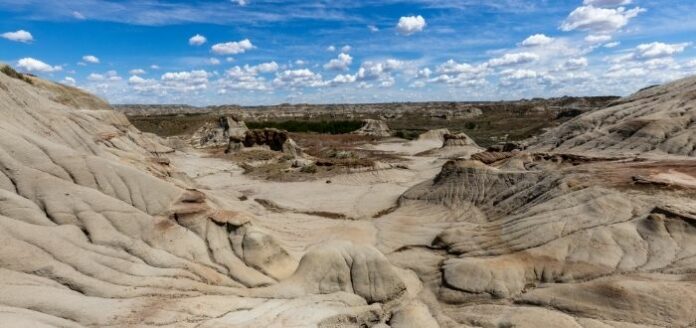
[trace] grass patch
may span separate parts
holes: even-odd
[[[355,131],[362,127],[362,122],[360,121],[341,120],[335,121],[307,121],[290,120],[286,121],[251,122],[247,122],[247,126],[252,129],[274,128],[291,132],[307,133],[310,132],[324,134],[330,134],[334,135],[339,134],[346,134]]]
[[[415,130],[417,131],[407,130],[397,130],[395,134],[395,137],[409,140],[414,140],[418,138],[421,133],[423,133],[423,131]]]
[[[163,137],[189,135],[191,135],[198,129],[206,123],[217,120],[217,116],[201,114],[193,114],[189,115],[166,115],[144,116],[129,116],[128,119],[133,125],[141,131],[153,133]]]
[[[23,74],[18,72],[11,67],[7,65],[0,67],[0,72],[1,72],[10,77],[21,80],[29,84],[33,85],[33,81],[28,77]]]

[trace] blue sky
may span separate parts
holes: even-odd
[[[245,104],[376,102],[445,100],[492,100],[571,95],[625,95],[643,87],[696,73],[696,2],[689,0],[537,0],[457,0],[360,0],[252,0],[188,1],[132,0],[121,1],[89,0],[53,1],[39,0],[0,0],[0,60],[27,72],[94,92],[113,103]]]

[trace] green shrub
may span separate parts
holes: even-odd
[[[307,121],[289,120],[287,121],[251,122],[246,123],[250,129],[274,128],[291,132],[312,132],[324,134],[344,134],[352,132],[362,127],[362,121]]]
[[[1,72],[10,77],[21,80],[27,83],[32,84],[33,84],[33,81],[29,78],[23,74],[18,72],[11,67],[7,65],[5,65],[0,68],[0,72]]]
[[[422,131],[397,130],[395,134],[395,137],[403,139],[412,140],[417,139],[421,132]]]
[[[317,166],[313,164],[311,165],[306,165],[301,167],[300,172],[304,173],[308,173],[312,174],[317,173]]]

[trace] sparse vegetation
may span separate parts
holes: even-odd
[[[290,120],[286,121],[270,121],[248,122],[247,124],[250,129],[274,128],[284,130],[291,132],[302,132],[304,133],[311,132],[323,134],[344,134],[352,132],[359,129],[362,125],[361,121],[340,120],[336,121],[307,121]]]
[[[227,154],[219,149],[209,151],[211,156],[228,159],[237,163],[243,168],[245,174],[253,177],[271,181],[302,181],[327,178],[340,174],[351,172],[352,170],[370,168],[374,166],[376,161],[384,163],[401,163],[404,159],[395,154],[380,151],[363,149],[362,147],[377,140],[371,137],[353,134],[344,134],[290,133],[290,137],[303,149],[306,154],[312,156],[313,162],[297,167],[293,166],[293,158],[279,152],[261,149],[248,149]]]
[[[417,139],[420,134],[424,132],[422,131],[402,130],[397,130],[394,135],[396,137],[409,140],[413,140]]]
[[[30,78],[23,74],[18,72],[11,67],[7,65],[5,65],[0,68],[0,72],[1,72],[10,77],[21,80],[29,84],[33,84],[33,82]]]
[[[293,107],[294,112],[282,106],[240,108],[233,106],[229,109],[246,110],[245,122],[249,128],[275,128],[292,132],[326,135],[346,135],[362,127],[362,119],[383,119],[398,138],[413,140],[428,130],[445,128],[454,133],[464,132],[480,145],[486,147],[504,140],[509,141],[521,140],[540,134],[546,129],[554,127],[567,121],[583,112],[604,107],[618,98],[614,97],[586,97],[582,98],[564,97],[562,98],[512,101],[508,102],[485,102],[473,104],[461,103],[415,103],[359,105],[307,105],[304,113]],[[210,112],[221,108],[212,108],[182,109],[192,111],[187,114],[171,115],[130,115],[129,118],[134,125],[143,131],[152,132],[162,136],[183,135],[192,133],[205,122],[216,118],[221,114]],[[466,109],[473,106],[480,110],[480,115],[468,115]],[[266,116],[270,109],[277,110],[278,117]],[[374,108],[372,113],[364,108]]]
[[[142,131],[150,132],[164,137],[186,135],[191,135],[204,124],[212,120],[216,120],[216,116],[201,114],[182,114],[180,115],[141,116],[130,116],[129,121],[137,128]]]
[[[303,166],[300,170],[300,172],[304,173],[313,174],[317,173],[317,166],[315,165],[305,165],[307,166]]]

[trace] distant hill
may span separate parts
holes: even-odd
[[[290,122],[292,126],[302,122],[347,121],[361,122],[366,119],[378,119],[386,121],[389,127],[401,136],[414,137],[428,130],[446,128],[456,132],[464,132],[484,146],[507,140],[521,140],[540,134],[547,128],[553,127],[583,113],[608,107],[620,97],[607,97],[568,97],[497,102],[433,102],[411,103],[345,104],[311,105],[307,104],[243,107],[234,105],[224,106],[196,107],[184,105],[116,105],[115,109],[128,115],[131,122],[141,130],[164,136],[190,134],[202,125],[222,115],[233,115],[247,122],[277,126],[279,122]]]

